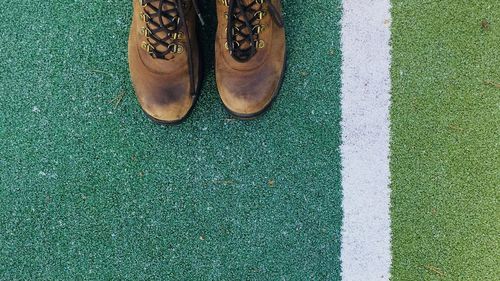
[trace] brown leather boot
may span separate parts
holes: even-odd
[[[285,33],[280,0],[217,0],[217,6],[218,28],[216,38],[215,50],[216,54],[216,75],[219,94],[226,108],[234,115],[241,118],[253,118],[263,112],[271,103],[279,91],[283,77],[285,62]]]
[[[143,111],[154,121],[165,124],[170,124],[180,122],[188,115],[195,103],[198,95],[201,71],[197,36],[196,31],[196,15],[200,13],[194,0],[134,0],[134,15],[129,37],[128,52],[130,71],[136,94]]]

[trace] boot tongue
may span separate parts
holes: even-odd
[[[168,15],[175,16],[179,16],[177,9],[176,11],[176,7],[173,3],[166,1],[156,1],[151,4],[155,7],[154,8],[158,11],[158,13],[162,12],[163,15],[167,11],[171,11]],[[152,20],[156,23],[160,25],[162,25],[160,24],[167,25],[171,22],[167,16],[163,16],[161,17],[156,17]],[[149,9],[148,12],[152,13],[156,12],[154,10],[148,7],[147,9]],[[161,6],[160,8],[160,2],[164,2]]]
[[[174,32],[178,32],[175,27],[177,23],[172,25],[171,19],[173,18],[180,21],[179,14],[174,3],[175,0],[171,2],[169,1],[155,1],[150,4],[155,8],[147,7],[145,8],[147,12],[151,14],[158,13],[166,14],[167,11],[170,16],[170,18],[164,15],[160,17],[154,17],[153,20],[158,26],[165,26],[166,28],[156,32],[155,35],[164,42],[168,44],[173,42],[171,38],[169,33]],[[160,52],[164,52],[167,51],[167,47],[163,45],[159,45],[156,49]],[[151,28],[156,29],[153,25]],[[183,3],[187,1],[182,1]],[[161,4],[159,3],[164,2]]]
[[[246,19],[250,20],[254,17],[255,9],[259,9],[261,5],[257,3],[256,4],[254,0],[239,0],[239,1],[243,7],[244,6],[248,8],[246,14],[240,13],[240,9],[236,8],[236,10],[239,14],[238,18],[241,22],[245,22]],[[246,40],[242,41],[241,40],[245,38],[238,34],[235,39],[240,42],[242,42],[240,46],[241,49],[246,49],[251,48],[252,43]],[[245,34],[252,34],[252,29],[243,25],[239,25],[238,28]]]

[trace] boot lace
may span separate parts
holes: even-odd
[[[147,25],[141,28],[141,34],[146,38],[141,44],[141,48],[143,49],[153,57],[168,60],[173,59],[175,55],[183,53],[185,50],[184,44],[186,35],[181,30],[185,22],[184,11],[187,5],[186,1],[176,0],[139,0],[142,7],[142,11],[139,18]],[[203,22],[196,1],[191,1],[203,25]]]
[[[270,0],[218,0],[224,5],[228,7],[228,12],[226,13],[227,23],[227,41],[224,46],[236,60],[243,62],[250,60],[257,52],[257,49],[261,49],[265,47],[265,42],[260,38],[260,34],[266,29],[265,25],[261,23],[265,16],[269,14],[272,16],[273,20],[279,27],[283,27],[283,21],[282,17]]]

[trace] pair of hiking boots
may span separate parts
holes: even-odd
[[[167,124],[178,123],[186,117],[194,106],[199,95],[202,70],[196,26],[197,18],[203,23],[196,0],[134,0],[134,15],[128,45],[130,73],[139,102],[146,115],[156,122]],[[216,10],[218,23],[215,46],[215,67],[217,87],[222,101],[228,111],[237,117],[244,119],[256,117],[268,107],[279,90],[283,76],[285,60],[285,35],[280,0],[216,0]]]

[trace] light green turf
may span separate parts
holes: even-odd
[[[214,1],[203,3],[205,19],[209,24],[203,33],[207,73],[202,96],[191,117],[182,125],[174,127],[157,126],[144,117],[134,97],[128,77],[126,44],[131,13],[131,1],[117,0],[31,2],[7,0],[2,2],[0,21],[0,168],[0,280],[71,279],[84,276],[89,279],[236,280],[335,280],[339,278],[341,207],[339,144],[340,140],[339,111],[340,66],[339,37],[340,0],[286,1],[285,8],[289,50],[289,65],[283,89],[274,107],[260,119],[247,122],[237,121],[225,112],[215,91],[213,67]],[[125,92],[124,100],[115,106],[114,99]]]
[[[499,240],[500,220],[498,205],[500,180],[499,136],[500,114],[500,2],[493,0],[470,1],[464,0],[422,1],[418,0],[393,0],[392,46],[393,50],[392,77],[393,84],[392,99],[392,151],[391,155],[392,185],[393,280],[470,280],[475,281],[500,280]]]

